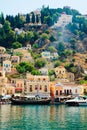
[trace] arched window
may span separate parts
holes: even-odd
[[[35,85],[35,90],[37,90],[37,85]]]
[[[70,88],[70,94],[72,94],[72,90]]]
[[[45,85],[45,87],[44,91],[47,92],[47,85]]]
[[[40,90],[42,90],[42,86],[40,84]]]
[[[62,95],[62,90],[60,90],[60,95]]]
[[[43,78],[43,82],[44,81],[47,79]]]
[[[19,83],[18,82],[17,87],[19,87]]]
[[[66,96],[66,90],[65,88],[64,93]]]
[[[30,92],[32,92],[32,85],[30,85]]]
[[[77,89],[75,89],[75,93],[77,93]]]

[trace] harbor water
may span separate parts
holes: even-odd
[[[71,107],[64,105],[24,105],[0,105],[0,130],[87,130],[87,107]]]

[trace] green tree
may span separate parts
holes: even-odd
[[[66,49],[63,53],[64,57],[66,58],[74,53],[72,52],[74,51]]]
[[[85,75],[84,80],[87,80],[87,75]]]
[[[23,27],[26,20],[25,17],[19,14],[15,16],[15,27],[19,28]]]
[[[30,14],[27,14],[26,17],[26,23],[30,23]]]
[[[40,71],[39,71],[35,69],[31,71],[31,74],[34,75],[40,75]]]
[[[48,26],[52,26],[54,23],[52,17],[48,15],[49,16],[45,16],[44,19],[44,24],[45,22]]]
[[[36,60],[35,63],[35,67],[40,68],[45,66],[46,62],[44,59],[40,58]]]
[[[75,38],[71,38],[70,41],[71,48],[74,50],[76,49],[76,44],[77,40]]]
[[[35,16],[33,12],[32,13],[32,23],[35,23]]]
[[[56,40],[54,36],[52,34],[49,39],[50,39],[51,42],[54,42]]]
[[[36,69],[34,68],[33,64],[25,62],[20,62],[16,67],[17,71],[20,73],[24,73],[28,71],[31,72]]]
[[[48,48],[48,52],[49,51],[52,53],[57,52],[57,49],[53,46],[49,46]]]
[[[38,48],[38,43],[34,43],[36,44],[33,44],[33,48],[36,49]]]
[[[51,76],[55,74],[55,71],[53,70],[49,70],[48,72],[49,76]]]
[[[0,23],[3,25],[5,21],[5,19],[3,13],[1,13],[0,16]]]
[[[60,55],[62,55],[65,49],[64,43],[62,42],[60,42],[58,43],[56,48],[57,48],[59,56]]]
[[[23,53],[21,52],[18,52],[14,53],[14,54],[20,57],[20,63],[23,56]]]
[[[23,47],[22,46],[22,44],[18,42],[14,42],[13,44],[12,42],[12,47],[15,49]]]
[[[6,15],[6,20],[10,22],[12,28],[15,28],[16,22],[14,16]]]
[[[49,39],[49,35],[45,33],[42,33],[41,37],[40,35],[41,39],[41,40],[45,41],[45,40]]]
[[[62,62],[58,60],[54,62],[54,68],[55,68],[61,65],[62,63]]]
[[[7,33],[11,30],[11,27],[10,22],[5,20],[3,27],[3,28],[6,34]]]
[[[20,35],[16,35],[17,39],[18,42],[21,43],[22,43],[22,46],[25,42],[25,33],[21,33]]]
[[[30,42],[32,45],[34,41],[34,33],[31,31],[27,31],[25,35],[25,40],[26,42]]]
[[[37,14],[36,17],[36,23],[39,23],[39,18]]]

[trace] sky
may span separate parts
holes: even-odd
[[[43,4],[45,7],[49,6],[49,8],[63,8],[65,6],[69,6],[72,8],[70,9],[75,9],[79,11],[79,12],[83,14],[87,14],[87,0],[1,0],[0,3],[0,14],[1,12],[5,15],[3,16],[10,15],[15,15],[19,13],[23,14],[30,13],[30,12],[35,10],[38,9],[42,8]]]

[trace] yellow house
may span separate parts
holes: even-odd
[[[62,66],[58,66],[60,67],[56,67],[55,70],[56,77],[59,79],[66,79],[67,77],[66,73],[66,69]]]
[[[63,66],[60,66],[55,68],[55,72],[56,76],[60,83],[61,82],[74,82],[74,74],[69,72],[69,74]]]
[[[11,95],[15,93],[15,87],[10,84],[7,84],[5,88],[6,90],[6,95]]]
[[[2,96],[6,95],[6,90],[4,86],[0,84],[0,96]]]

